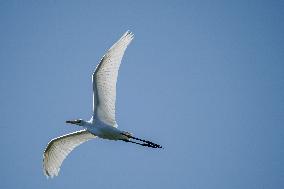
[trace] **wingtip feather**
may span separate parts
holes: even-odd
[[[127,30],[123,35],[121,38],[124,38],[128,36],[132,39],[131,40],[134,38],[134,34],[129,30]]]

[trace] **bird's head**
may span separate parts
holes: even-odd
[[[83,126],[84,125],[84,121],[81,119],[77,119],[75,120],[67,120],[66,123],[73,124],[80,126]]]

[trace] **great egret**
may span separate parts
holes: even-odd
[[[118,72],[124,52],[132,40],[134,36],[131,32],[127,31],[107,52],[102,58],[92,75],[93,89],[93,115],[89,121],[85,121],[81,119],[70,121],[66,121],[66,123],[74,124],[83,127],[84,129],[79,131],[67,134],[51,140],[48,144],[43,155],[43,167],[45,175],[49,177],[57,176],[60,170],[60,167],[63,161],[74,148],[89,140],[97,137],[112,140],[119,140],[137,144],[148,147],[157,148],[162,148],[161,146],[152,142],[134,137],[128,132],[117,129],[117,124],[115,118],[116,85]]]

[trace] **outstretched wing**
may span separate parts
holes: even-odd
[[[93,111],[95,116],[105,123],[116,127],[115,116],[115,112],[116,90],[116,85],[118,73],[122,58],[127,47],[130,43],[134,37],[131,32],[127,31],[107,52],[103,57],[100,62],[92,76],[93,84]]]
[[[50,141],[47,146],[44,152],[43,157],[43,166],[44,172],[47,177],[50,177],[57,176],[60,170],[60,167],[63,161],[74,148],[87,141],[96,137],[96,136],[85,130],[82,130],[61,136]]]

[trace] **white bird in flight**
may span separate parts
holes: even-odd
[[[102,58],[92,75],[93,89],[93,114],[90,120],[86,121],[79,119],[72,121],[66,121],[66,123],[74,124],[83,127],[84,129],[53,139],[48,143],[43,155],[43,165],[44,173],[47,177],[51,177],[57,176],[60,170],[60,167],[66,157],[74,148],[91,139],[98,137],[104,139],[115,140],[119,140],[133,143],[148,147],[157,148],[161,148],[163,147],[152,142],[134,137],[131,133],[119,130],[115,118],[116,85],[118,72],[124,52],[134,37],[134,36],[131,32],[127,31],[107,52]]]

